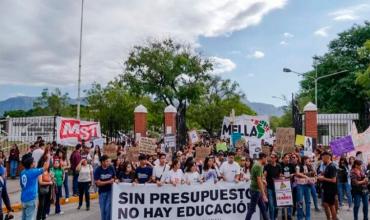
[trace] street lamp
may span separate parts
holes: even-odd
[[[316,76],[314,77],[307,75],[306,74],[297,72],[292,70],[288,68],[283,68],[283,72],[290,73],[294,73],[300,76],[305,76],[313,80],[314,80],[315,86],[315,104],[317,108],[318,106],[318,90],[317,88],[318,84],[318,80],[329,77],[346,72],[348,72],[348,70],[344,70],[330,74],[318,77],[317,74],[317,67],[316,70]]]

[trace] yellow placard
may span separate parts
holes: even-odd
[[[301,135],[296,135],[296,140],[295,145],[304,145],[305,141],[305,136]]]

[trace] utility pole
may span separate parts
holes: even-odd
[[[81,96],[81,65],[82,47],[82,41],[83,19],[84,1],[85,0],[82,0],[81,9],[81,15],[80,32],[80,38],[79,55],[79,61],[78,78],[78,89],[77,106],[77,119],[80,119],[80,114]]]

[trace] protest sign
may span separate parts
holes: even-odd
[[[142,220],[150,219],[173,220],[211,220],[215,219],[220,220],[236,220],[245,219],[247,212],[247,208],[250,201],[250,183],[238,183],[240,184],[221,182],[216,183],[218,184],[210,183],[187,185],[182,185],[174,186],[169,184],[159,187],[155,184],[139,184],[135,186],[125,183],[113,184],[112,203],[112,211],[111,218],[117,220]],[[260,219],[260,213],[258,207],[252,217],[252,220],[256,220]]]
[[[241,140],[242,136],[242,134],[240,133],[233,133],[231,136],[231,145],[234,147],[236,147],[236,143],[240,140]]]
[[[6,132],[9,134],[7,136],[9,141],[32,142],[32,143],[36,140],[38,136],[41,136],[44,141],[49,142],[53,141],[54,132],[55,116],[40,116],[38,117],[24,117],[10,118],[6,118],[8,127]]]
[[[304,156],[311,156],[313,152],[313,139],[314,138],[305,136],[304,147]]]
[[[141,136],[139,143],[139,147],[140,153],[147,155],[155,155],[156,153],[157,144],[156,146],[156,140],[152,138],[142,137]]]
[[[175,152],[176,150],[176,136],[172,134],[167,134],[164,138],[164,145],[162,145],[162,147],[161,151],[165,153],[169,153],[170,149],[172,149],[171,152]]]
[[[278,207],[291,206],[293,205],[291,184],[289,179],[275,179],[274,182],[275,191],[276,201]]]
[[[268,156],[270,156],[270,147],[271,146],[265,145],[263,146],[262,147],[262,152]]]
[[[287,153],[294,152],[295,148],[295,129],[293,128],[277,128],[276,133],[276,139],[274,148],[276,152],[280,152]]]
[[[227,144],[225,142],[221,142],[221,143],[216,144],[216,151],[218,152],[222,151],[223,152],[227,152],[228,150]]]
[[[301,135],[296,135],[296,139],[295,144],[296,145],[300,146],[298,145],[304,145],[305,141],[305,136]]]
[[[126,157],[129,162],[135,163],[139,161],[138,158],[140,154],[140,151],[138,147],[131,147],[127,149],[127,152]]]
[[[353,140],[353,141],[355,148],[365,146],[369,146],[370,148],[370,127],[362,133],[358,133],[357,127],[356,126],[354,122],[353,122],[352,126],[352,130],[351,132]]]
[[[116,144],[112,143],[109,144],[104,146],[103,150],[103,154],[108,156],[110,159],[115,160],[117,159],[117,154],[118,146]]]
[[[259,157],[259,153],[263,152],[262,151],[261,144],[261,140],[255,137],[250,137],[252,138],[248,138],[249,153],[251,158],[256,159],[260,158]]]
[[[256,137],[260,139],[267,138],[269,135],[270,131],[270,127],[268,119],[268,116],[256,116],[242,115],[233,118],[229,117],[224,117],[223,123],[221,131],[221,138],[230,138],[230,136],[234,133],[239,133],[243,136],[250,137]]]
[[[351,136],[347,136],[334,140],[332,140],[329,144],[331,148],[334,155],[340,156],[344,154],[345,153],[355,150],[355,148]]]
[[[199,142],[200,141],[199,138],[198,134],[196,130],[192,130],[188,132],[189,139],[191,144],[193,145]]]
[[[196,150],[195,157],[196,161],[200,161],[198,160],[204,161],[206,157],[210,155],[211,151],[211,148],[209,147],[197,147]]]
[[[100,127],[100,123],[98,122],[83,121],[76,119],[70,118],[56,117],[56,139],[57,143],[68,146],[74,146],[79,143],[83,140],[87,143],[94,139],[102,137]]]

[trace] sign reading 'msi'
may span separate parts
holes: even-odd
[[[260,139],[266,138],[269,137],[270,131],[270,127],[268,119],[268,116],[256,116],[243,115],[239,116],[236,116],[233,120],[229,117],[224,117],[221,134],[221,138],[228,138],[230,137],[232,133],[239,133],[243,135],[243,136],[256,137]]]

